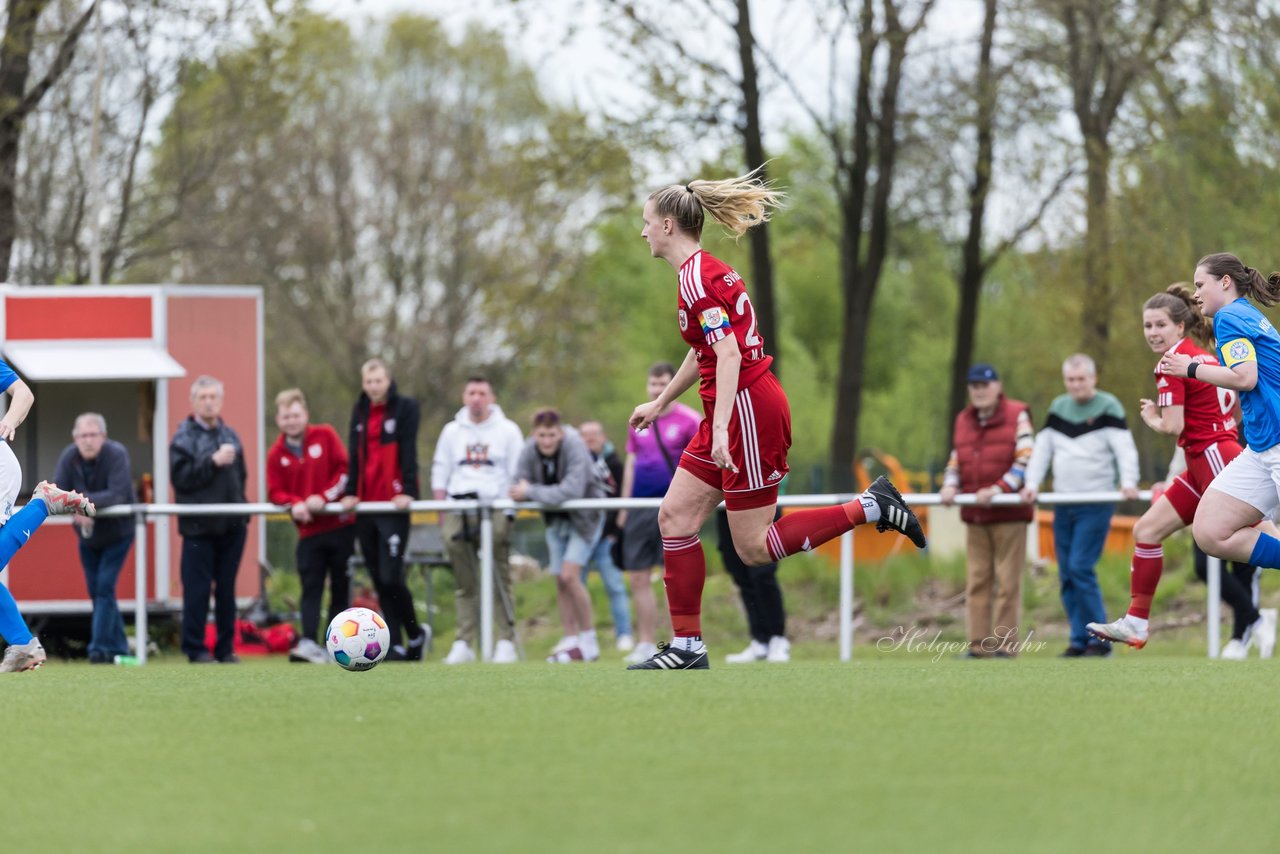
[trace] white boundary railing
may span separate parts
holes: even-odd
[[[481,660],[491,661],[494,646],[492,513],[519,510],[625,509],[660,506],[662,498],[626,499],[577,499],[553,506],[528,502],[459,500],[418,500],[402,511],[389,502],[361,502],[356,508],[357,513],[391,513],[469,511],[480,513],[481,603]],[[173,516],[272,515],[287,511],[286,507],[265,503],[244,504],[146,504],[120,505],[98,511],[100,517],[132,517],[135,522],[135,610],[138,663],[146,663],[148,643],[146,582],[149,570],[145,525],[148,519]],[[854,579],[854,554],[852,531],[842,534],[840,550],[839,633],[840,660],[850,661],[853,653]],[[1207,645],[1209,658],[1218,658],[1220,635],[1220,559],[1210,556],[1207,569]],[[1071,493],[1045,493],[1038,496],[1037,504],[1044,505],[1120,502],[1124,499],[1120,492]],[[785,507],[827,506],[852,500],[854,494],[780,495],[778,505]],[[938,506],[942,503],[937,493],[903,495],[906,502],[913,507]],[[1022,504],[1018,495],[998,495],[990,502],[998,507]],[[957,506],[976,505],[976,496],[962,493],[953,501]],[[337,503],[326,506],[328,512],[344,512]],[[1150,500],[1150,492],[1142,490],[1137,500]]]

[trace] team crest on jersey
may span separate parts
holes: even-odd
[[[289,457],[282,457],[280,462],[282,467],[288,467],[292,464]]]
[[[688,329],[688,317],[687,312],[683,309],[679,309],[678,316],[679,327],[682,333]]]
[[[308,448],[308,455],[313,459],[318,459],[322,456],[323,450],[322,446],[318,443],[313,443]]]

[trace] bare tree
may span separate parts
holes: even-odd
[[[71,63],[83,31],[94,13],[98,0],[89,4],[65,31],[50,37],[56,44],[52,58],[44,72],[33,85],[29,85],[32,72],[32,60],[41,36],[39,22],[51,0],[8,0],[4,35],[0,42],[0,282],[9,280],[10,258],[16,231],[16,194],[18,167],[24,126],[28,117],[38,106]]]
[[[841,99],[844,76],[833,62],[825,115],[775,57],[767,57],[770,66],[779,74],[799,104],[805,108],[829,146],[834,158],[834,183],[840,215],[840,278],[843,301],[842,326],[830,464],[834,487],[845,490],[853,488],[855,455],[858,449],[858,426],[865,380],[866,347],[872,306],[889,251],[895,174],[902,136],[900,104],[909,43],[925,25],[935,0],[911,3],[906,0],[863,0],[856,10],[846,2],[833,7],[834,22],[829,31],[831,54],[836,55],[844,39],[851,37],[857,58],[851,94]]]
[[[14,191],[14,220],[9,262],[9,280],[24,283],[51,282],[84,283],[91,279],[92,231],[98,226],[102,281],[110,282],[159,224],[150,218],[141,226],[137,217],[152,204],[147,145],[157,137],[156,108],[171,101],[181,67],[210,56],[222,45],[277,15],[285,19],[290,12],[281,5],[273,12],[258,0],[156,0],[144,4],[100,0],[95,14],[102,20],[100,56],[81,40],[80,48],[41,103],[32,109],[24,123]],[[98,153],[95,157],[91,133],[96,111],[100,129]],[[100,109],[94,110],[94,88],[101,85]],[[93,49],[97,34],[83,37]]]
[[[763,137],[761,77],[757,60],[758,46],[752,23],[750,0],[698,0],[695,7],[704,26],[691,26],[688,17],[672,18],[670,3],[633,0],[605,0],[605,7],[615,12],[608,20],[610,27],[625,37],[620,48],[650,82],[651,97],[666,105],[666,117],[678,120],[665,122],[661,132],[670,138],[673,128],[690,127],[694,132],[689,141],[704,141],[707,131],[721,124],[731,127],[741,149],[746,169],[768,179],[768,159]],[[749,284],[761,333],[773,358],[773,371],[781,376],[782,346],[768,223],[748,232],[751,261]],[[737,68],[722,62],[716,48],[720,32],[733,41],[737,55]],[[637,123],[628,117],[623,123]]]
[[[1070,89],[1071,107],[1079,127],[1084,156],[1086,227],[1083,276],[1085,304],[1094,308],[1085,313],[1081,347],[1099,361],[1106,360],[1110,341],[1110,304],[1113,288],[1110,256],[1112,240],[1109,207],[1111,168],[1114,158],[1114,131],[1126,100],[1136,87],[1152,79],[1173,62],[1175,49],[1208,20],[1208,0],[1154,0],[1145,3],[1126,0],[1030,0],[1022,4],[1021,38],[1027,46],[1028,58],[1039,58],[1062,77]]]
[[[995,172],[995,144],[998,131],[997,116],[1000,100],[1000,82],[1015,68],[1013,63],[998,64],[994,57],[999,0],[984,0],[984,13],[973,92],[973,166],[967,189],[967,229],[961,252],[961,263],[958,278],[959,300],[951,375],[948,413],[954,417],[966,404],[966,375],[972,361],[983,284],[988,273],[1001,257],[1039,224],[1051,204],[1076,172],[1070,167],[1063,169],[1036,206],[996,247],[987,248],[986,211]]]

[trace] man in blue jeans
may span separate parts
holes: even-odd
[[[1063,378],[1067,393],[1053,400],[1043,428],[1037,435],[1022,494],[1026,501],[1033,502],[1047,473],[1052,466],[1055,493],[1114,492],[1118,476],[1122,496],[1130,500],[1137,498],[1138,454],[1126,422],[1124,408],[1115,396],[1097,389],[1096,365],[1089,356],[1077,353],[1064,360]],[[1115,503],[1058,504],[1054,509],[1053,533],[1059,569],[1062,601],[1070,626],[1070,640],[1063,657],[1109,656],[1110,644],[1088,634],[1086,627],[1089,622],[1106,623],[1105,610],[1095,571],[1107,537]]]
[[[614,558],[622,534],[617,522],[617,511],[606,511],[603,532],[592,551],[590,562],[595,565],[605,588],[615,628],[616,647],[619,651],[630,652],[635,646],[631,627],[630,602],[622,572]],[[604,484],[606,498],[618,497],[623,475],[623,464],[619,459],[600,422],[587,420],[579,426],[580,436],[591,454],[597,473]],[[589,565],[582,568],[582,582],[586,585]]]
[[[80,535],[79,553],[93,610],[91,636],[88,651],[90,664],[112,663],[115,656],[128,654],[124,623],[117,604],[116,585],[122,566],[134,540],[134,520],[127,518],[96,519],[77,515],[71,518]],[[101,414],[91,412],[78,415],[72,433],[73,443],[64,449],[57,463],[54,480],[83,494],[100,509],[114,505],[134,503],[135,497],[129,453],[122,444],[108,438],[106,421]]]

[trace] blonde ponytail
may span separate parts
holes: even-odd
[[[683,185],[670,185],[653,192],[649,197],[655,204],[655,209],[659,216],[671,217],[681,229],[692,234],[696,238],[700,238],[705,219],[704,210],[736,237],[740,237],[750,228],[769,220],[773,211],[781,207],[784,195],[761,177],[763,166],[746,175],[722,180],[693,180]]]

